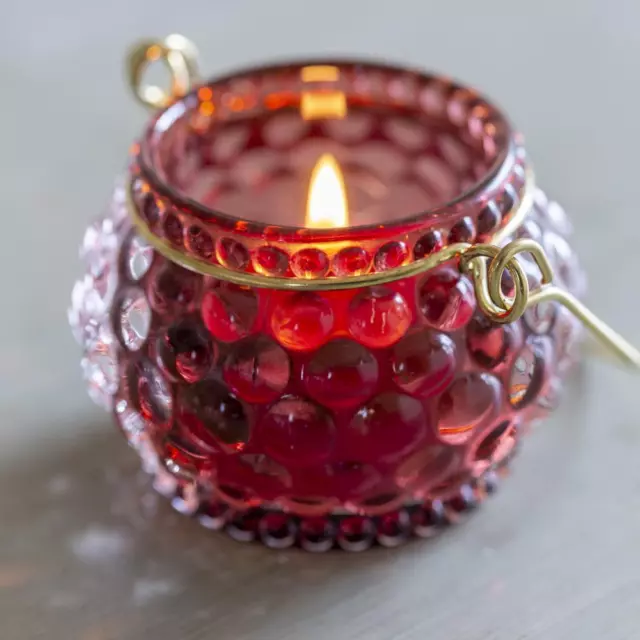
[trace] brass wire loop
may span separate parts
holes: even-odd
[[[483,244],[470,246],[460,257],[460,269],[472,277],[478,306],[489,319],[500,324],[513,322],[520,318],[526,310],[540,303],[555,302],[567,308],[587,329],[593,338],[622,364],[636,371],[640,371],[640,352],[598,317],[573,295],[565,290],[553,285],[553,271],[543,249],[537,242],[525,239],[512,241],[501,249],[493,245]],[[540,270],[542,277],[540,288],[530,292],[527,278],[522,266],[517,259],[517,254],[529,253]],[[502,281],[506,269],[514,280],[514,293],[512,298],[507,297],[502,290]]]
[[[165,108],[175,99],[186,94],[193,86],[198,78],[198,71],[197,50],[194,44],[186,38],[178,34],[168,35],[164,40],[145,40],[138,43],[132,48],[127,57],[126,64],[127,80],[134,96],[144,106],[154,109]],[[148,66],[157,60],[164,63],[170,72],[170,87],[168,91],[154,85],[143,84],[143,76]]]
[[[553,278],[552,268],[542,248],[537,242],[525,239],[510,242],[502,249],[492,244],[480,244],[469,247],[461,257],[460,262],[461,270],[470,274],[473,280],[477,302],[485,314],[497,323],[509,323],[518,320],[528,307],[530,296],[528,280],[521,263],[515,257],[521,253],[529,253],[542,273],[542,285],[550,284]],[[509,272],[514,282],[514,297],[509,299],[503,292],[502,283],[505,270]],[[488,266],[486,259],[490,259]]]

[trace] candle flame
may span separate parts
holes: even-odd
[[[312,171],[308,193],[305,226],[312,228],[333,228],[344,227],[348,225],[348,213],[346,191],[343,175],[340,166],[332,154],[323,154],[318,160]]]

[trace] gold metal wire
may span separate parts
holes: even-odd
[[[145,106],[154,109],[166,108],[175,98],[185,95],[192,87],[198,78],[198,56],[196,47],[190,40],[178,34],[173,34],[162,40],[147,40],[141,41],[134,46],[129,53],[126,60],[127,80],[135,98]],[[149,65],[157,61],[165,62],[170,74],[170,90],[168,91],[157,86],[143,84],[143,75]]]
[[[550,284],[553,278],[552,268],[541,246],[533,240],[523,239],[511,242],[501,249],[493,244],[480,244],[471,246],[460,258],[460,269],[472,275],[477,300],[484,313],[495,322],[504,324],[517,321],[527,309],[531,298],[527,276],[521,264],[516,258],[518,254],[529,253],[542,273],[542,286]],[[514,284],[514,295],[511,299],[505,295],[502,289],[502,283],[505,270],[510,273]]]
[[[448,246],[437,253],[416,262],[387,271],[343,278],[330,278],[314,280],[271,277],[233,271],[223,267],[190,258],[153,234],[139,217],[128,192],[129,211],[141,235],[160,253],[170,260],[188,269],[241,285],[266,288],[296,290],[340,290],[378,285],[420,274],[452,260],[459,259],[460,269],[472,277],[478,306],[490,320],[502,324],[516,322],[527,309],[544,302],[557,302],[566,308],[581,321],[595,339],[622,364],[640,372],[640,352],[571,294],[553,284],[553,271],[544,250],[537,242],[526,239],[514,240],[501,249],[494,244],[473,244],[460,243]],[[522,253],[529,253],[542,273],[541,287],[530,292],[527,276],[516,256]],[[502,279],[506,269],[514,281],[514,295],[510,299],[502,291]]]
[[[473,245],[460,257],[460,269],[472,276],[478,306],[495,323],[507,323],[516,321],[528,309],[538,304],[549,302],[555,302],[567,308],[587,329],[593,338],[623,365],[640,372],[640,352],[590,310],[579,300],[569,292],[553,284],[553,271],[542,247],[536,241],[523,239],[512,241],[501,249],[492,245]],[[528,281],[521,265],[515,257],[522,253],[529,253],[541,271],[542,279],[540,287],[534,291],[529,290]],[[514,282],[514,294],[512,298],[506,297],[501,289],[505,269],[511,274]]]
[[[458,243],[448,246],[439,252],[408,264],[384,271],[353,276],[310,279],[279,277],[236,271],[187,255],[150,231],[146,223],[139,213],[133,201],[132,184],[126,189],[126,196],[128,211],[140,234],[160,253],[172,261],[190,270],[241,285],[254,287],[287,290],[340,290],[385,284],[400,279],[417,275],[458,257],[471,248],[480,246],[467,243]],[[517,230],[532,207],[535,184],[533,173],[528,171],[522,198],[511,215],[510,221],[491,238],[492,244],[497,244]]]
[[[482,244],[457,243],[421,260],[386,271],[355,276],[316,279],[280,278],[235,271],[188,256],[151,232],[134,204],[130,185],[127,191],[127,208],[139,232],[155,250],[173,262],[193,271],[245,286],[290,290],[338,290],[374,286],[417,275],[458,258],[460,269],[472,277],[478,306],[489,319],[497,323],[510,323],[519,319],[527,309],[544,302],[555,302],[562,305],[580,320],[594,338],[623,364],[640,372],[640,352],[598,317],[573,295],[553,284],[553,271],[543,248],[532,240],[521,239],[510,242],[502,248],[498,246],[519,227],[532,207],[535,184],[533,173],[529,170],[526,176],[524,193],[508,223],[493,236],[490,243]],[[172,35],[161,41],[155,40],[142,41],[132,49],[127,59],[127,69],[129,84],[136,99],[146,106],[155,109],[163,108],[190,90],[198,77],[196,47],[181,35]],[[156,86],[144,85],[142,79],[146,66],[155,61],[163,61],[171,73],[171,90],[166,91]],[[527,252],[539,268],[542,276],[540,287],[530,292],[527,276],[516,256]],[[514,295],[507,298],[502,289],[502,280],[506,269],[514,282]]]

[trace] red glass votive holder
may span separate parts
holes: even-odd
[[[472,509],[495,488],[528,425],[555,405],[581,333],[579,321],[556,302],[541,303],[506,325],[480,308],[473,276],[461,256],[471,247],[528,238],[542,245],[556,274],[556,284],[580,297],[585,281],[569,242],[570,226],[561,208],[535,188],[522,141],[499,110],[472,89],[412,70],[364,62],[297,63],[249,70],[196,85],[158,110],[133,150],[128,173],[117,186],[108,213],[87,230],[81,251],[88,272],[74,287],[70,321],[84,352],[82,364],[91,397],[111,412],[156,482],[177,508],[240,540],[258,539],[277,549],[296,543],[308,550],[363,549],[376,542],[392,547],[413,534],[425,537]],[[351,227],[317,229],[303,227],[308,176],[319,155],[330,152],[343,168],[350,206]],[[533,259],[517,257],[531,291],[544,279]],[[519,285],[513,270],[504,270],[500,291],[508,298]]]

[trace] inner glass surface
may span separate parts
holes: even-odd
[[[304,115],[299,94],[286,104],[271,108],[268,97],[262,101],[265,106],[227,111],[222,118],[218,105],[203,99],[216,92],[206,88],[198,92],[198,101],[181,109],[159,135],[158,124],[150,146],[157,176],[180,195],[232,217],[274,225],[304,226],[310,176],[320,157],[328,153],[335,157],[343,173],[348,205],[348,226],[376,225],[395,221],[441,206],[458,197],[490,172],[500,152],[492,137],[481,127],[477,132],[470,125],[468,115],[452,97],[443,98],[442,115],[427,114],[420,105],[363,103],[344,93],[346,113],[315,116]],[[291,95],[275,92],[269,95]]]

